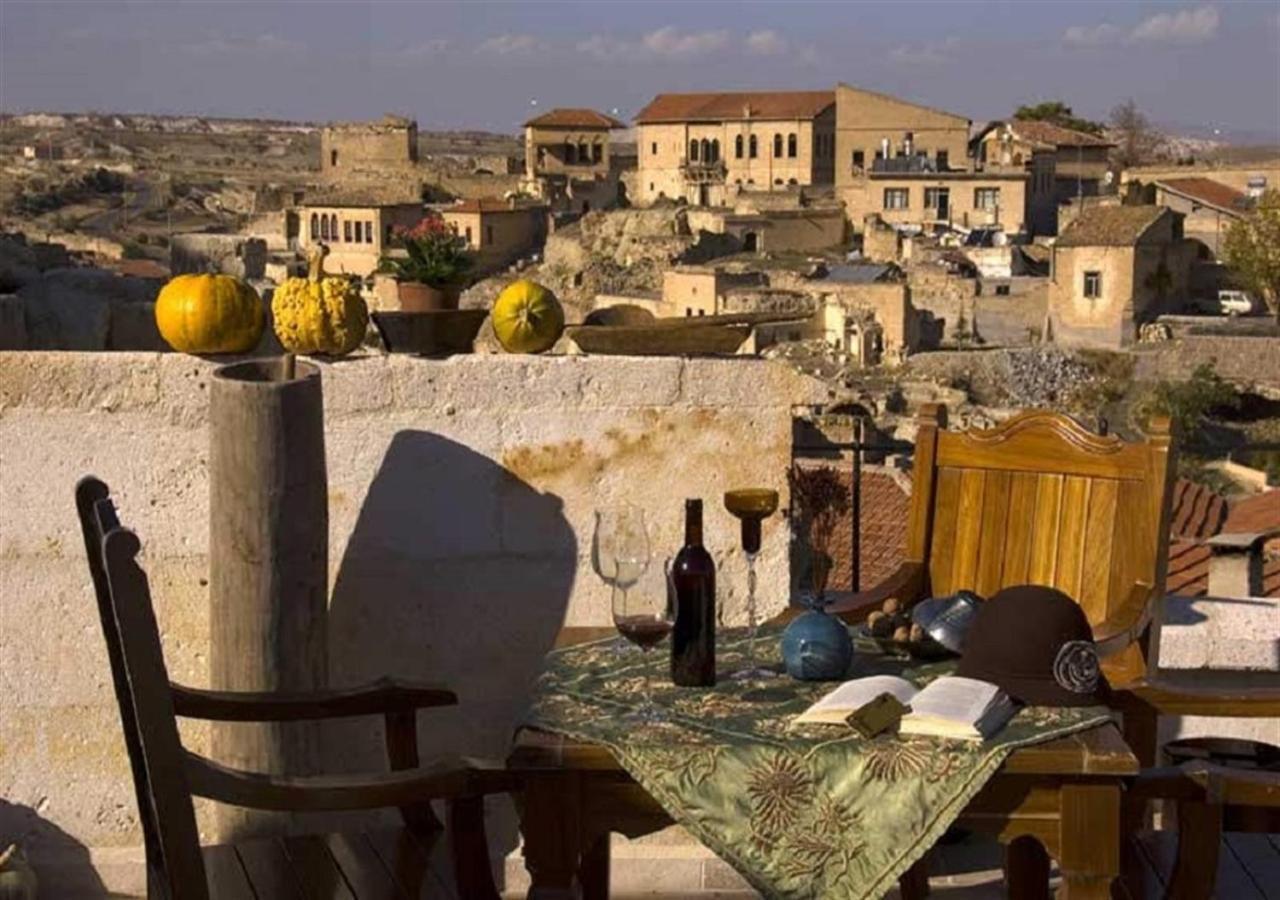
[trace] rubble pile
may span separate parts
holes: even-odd
[[[1070,353],[1054,347],[1042,347],[1007,353],[1008,378],[1004,385],[1008,403],[1016,407],[1053,407],[1064,403],[1094,379],[1094,372],[1089,366]]]

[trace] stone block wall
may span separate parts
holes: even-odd
[[[1186,335],[1169,342],[1139,345],[1135,350],[1137,361],[1134,378],[1138,380],[1182,380],[1188,378],[1197,366],[1210,362],[1221,377],[1243,385],[1250,384],[1280,387],[1280,337],[1243,337],[1208,335]]]
[[[609,624],[610,593],[591,568],[593,511],[620,502],[637,502],[651,515],[654,561],[642,589],[661,589],[661,561],[681,543],[683,499],[700,495],[706,502],[707,541],[719,568],[719,595],[731,622],[743,619],[746,572],[736,548],[737,528],[719,500],[725,489],[755,484],[785,490],[793,405],[824,401],[826,388],[778,363],[754,359],[694,360],[644,358],[463,356],[444,361],[373,355],[322,365],[330,503],[330,672],[336,684],[352,684],[386,674],[451,683],[461,697],[461,709],[435,711],[420,720],[424,755],[445,750],[501,758],[544,652],[562,624]],[[112,486],[123,519],[141,538],[172,679],[207,685],[209,656],[207,414],[212,362],[176,353],[0,353],[0,799],[0,833],[21,832],[51,897],[97,896],[105,889],[142,893],[142,856],[129,771],[72,498],[75,480],[92,472]],[[382,766],[380,724],[359,719],[335,728],[326,740],[341,771]],[[788,597],[787,541],[781,518],[767,523],[759,593],[767,614],[782,608]],[[506,851],[516,846],[510,814],[498,803],[494,832]],[[207,750],[207,734],[199,728],[184,731],[193,751]],[[218,839],[208,808],[198,812],[205,841]]]

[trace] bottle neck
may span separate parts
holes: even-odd
[[[686,546],[702,546],[703,536],[702,503],[698,500],[688,500],[686,504],[685,542]]]

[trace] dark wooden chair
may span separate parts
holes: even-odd
[[[286,694],[207,691],[169,682],[146,575],[136,560],[141,545],[133,532],[121,527],[106,484],[89,476],[76,485],[76,499],[132,771],[145,844],[149,900],[207,900],[214,898],[446,898],[497,900],[485,837],[483,797],[517,789],[515,777],[502,769],[457,759],[419,767],[415,710],[457,704],[450,689],[384,679],[362,688]],[[289,777],[232,770],[182,748],[176,717],[235,722],[285,722],[365,715],[385,716],[387,754],[392,772],[360,776]],[[201,849],[192,802],[193,795],[252,809],[288,811],[335,811],[399,807],[406,827],[383,832],[286,837]],[[447,812],[445,825],[432,813],[431,800],[444,800]]]

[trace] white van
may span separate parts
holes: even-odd
[[[1233,289],[1224,289],[1218,291],[1218,300],[1221,313],[1233,316],[1238,315],[1251,315],[1256,311],[1257,305],[1253,297],[1245,291]]]

